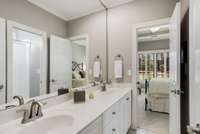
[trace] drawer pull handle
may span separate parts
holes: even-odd
[[[127,102],[130,98],[128,98],[130,97],[126,98]]]
[[[114,128],[111,130],[114,132],[117,130]]]
[[[116,112],[112,112],[113,115],[116,115]]]

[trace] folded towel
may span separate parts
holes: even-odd
[[[95,61],[94,63],[93,70],[93,74],[94,78],[99,78],[100,77],[101,69],[100,61]]]
[[[122,60],[116,60],[114,64],[114,69],[115,73],[113,74],[115,74],[115,78],[118,79],[119,78],[123,78],[123,64]]]

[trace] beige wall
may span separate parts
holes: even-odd
[[[92,64],[96,56],[98,55],[100,56],[104,66],[103,67],[103,76],[105,79],[106,75],[106,35],[106,27],[105,12],[98,12],[100,13],[93,14],[89,16],[84,17],[79,19],[68,22],[68,36],[70,37],[79,35],[87,33],[89,36],[89,68],[92,69],[93,65],[94,64]],[[90,77],[91,79],[91,76]]]
[[[55,34],[63,37],[67,37],[67,22],[53,15],[30,3],[26,0],[0,0],[0,17],[10,20],[18,22],[35,28],[45,31],[49,34]]]
[[[125,80],[130,82],[131,77],[127,75],[127,69],[131,69],[132,59],[132,55],[131,51],[132,47],[132,28],[133,24],[164,18],[171,16],[176,2],[175,0],[135,0],[134,2],[115,8],[109,10],[109,20],[108,24],[109,30],[109,78],[112,79],[113,77],[113,61],[114,57],[118,54],[122,54],[124,58],[125,68],[126,72],[125,73]],[[105,50],[106,49],[105,42],[105,13],[102,12],[88,16],[75,20],[68,22],[68,32],[69,36],[72,36],[84,33],[88,33],[90,38],[90,61],[92,61],[94,57],[95,55],[100,54],[103,58],[105,64],[106,63]],[[104,63],[104,72],[106,67]],[[92,67],[92,62],[90,64]]]
[[[182,18],[183,18],[185,14],[189,7],[189,0],[181,0],[181,8]]]
[[[144,42],[138,43],[138,51],[142,51],[155,50],[168,50],[169,48],[169,39],[164,40],[154,41]]]

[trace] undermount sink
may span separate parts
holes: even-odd
[[[67,113],[64,111],[57,110],[55,111],[51,111],[44,113],[44,115],[43,117],[39,119],[26,124],[21,124],[21,119],[16,120],[0,126],[0,134],[66,134],[67,129],[74,126],[75,120],[75,115],[72,113]]]
[[[56,116],[51,116],[34,122],[34,123],[29,125],[20,131],[19,134],[62,134],[66,133],[66,128],[72,126],[74,122],[74,120],[73,116],[67,115],[54,115]]]

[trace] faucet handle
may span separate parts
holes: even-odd
[[[13,99],[17,99],[19,101],[19,105],[23,105],[24,103],[24,98],[21,96],[14,96]]]

